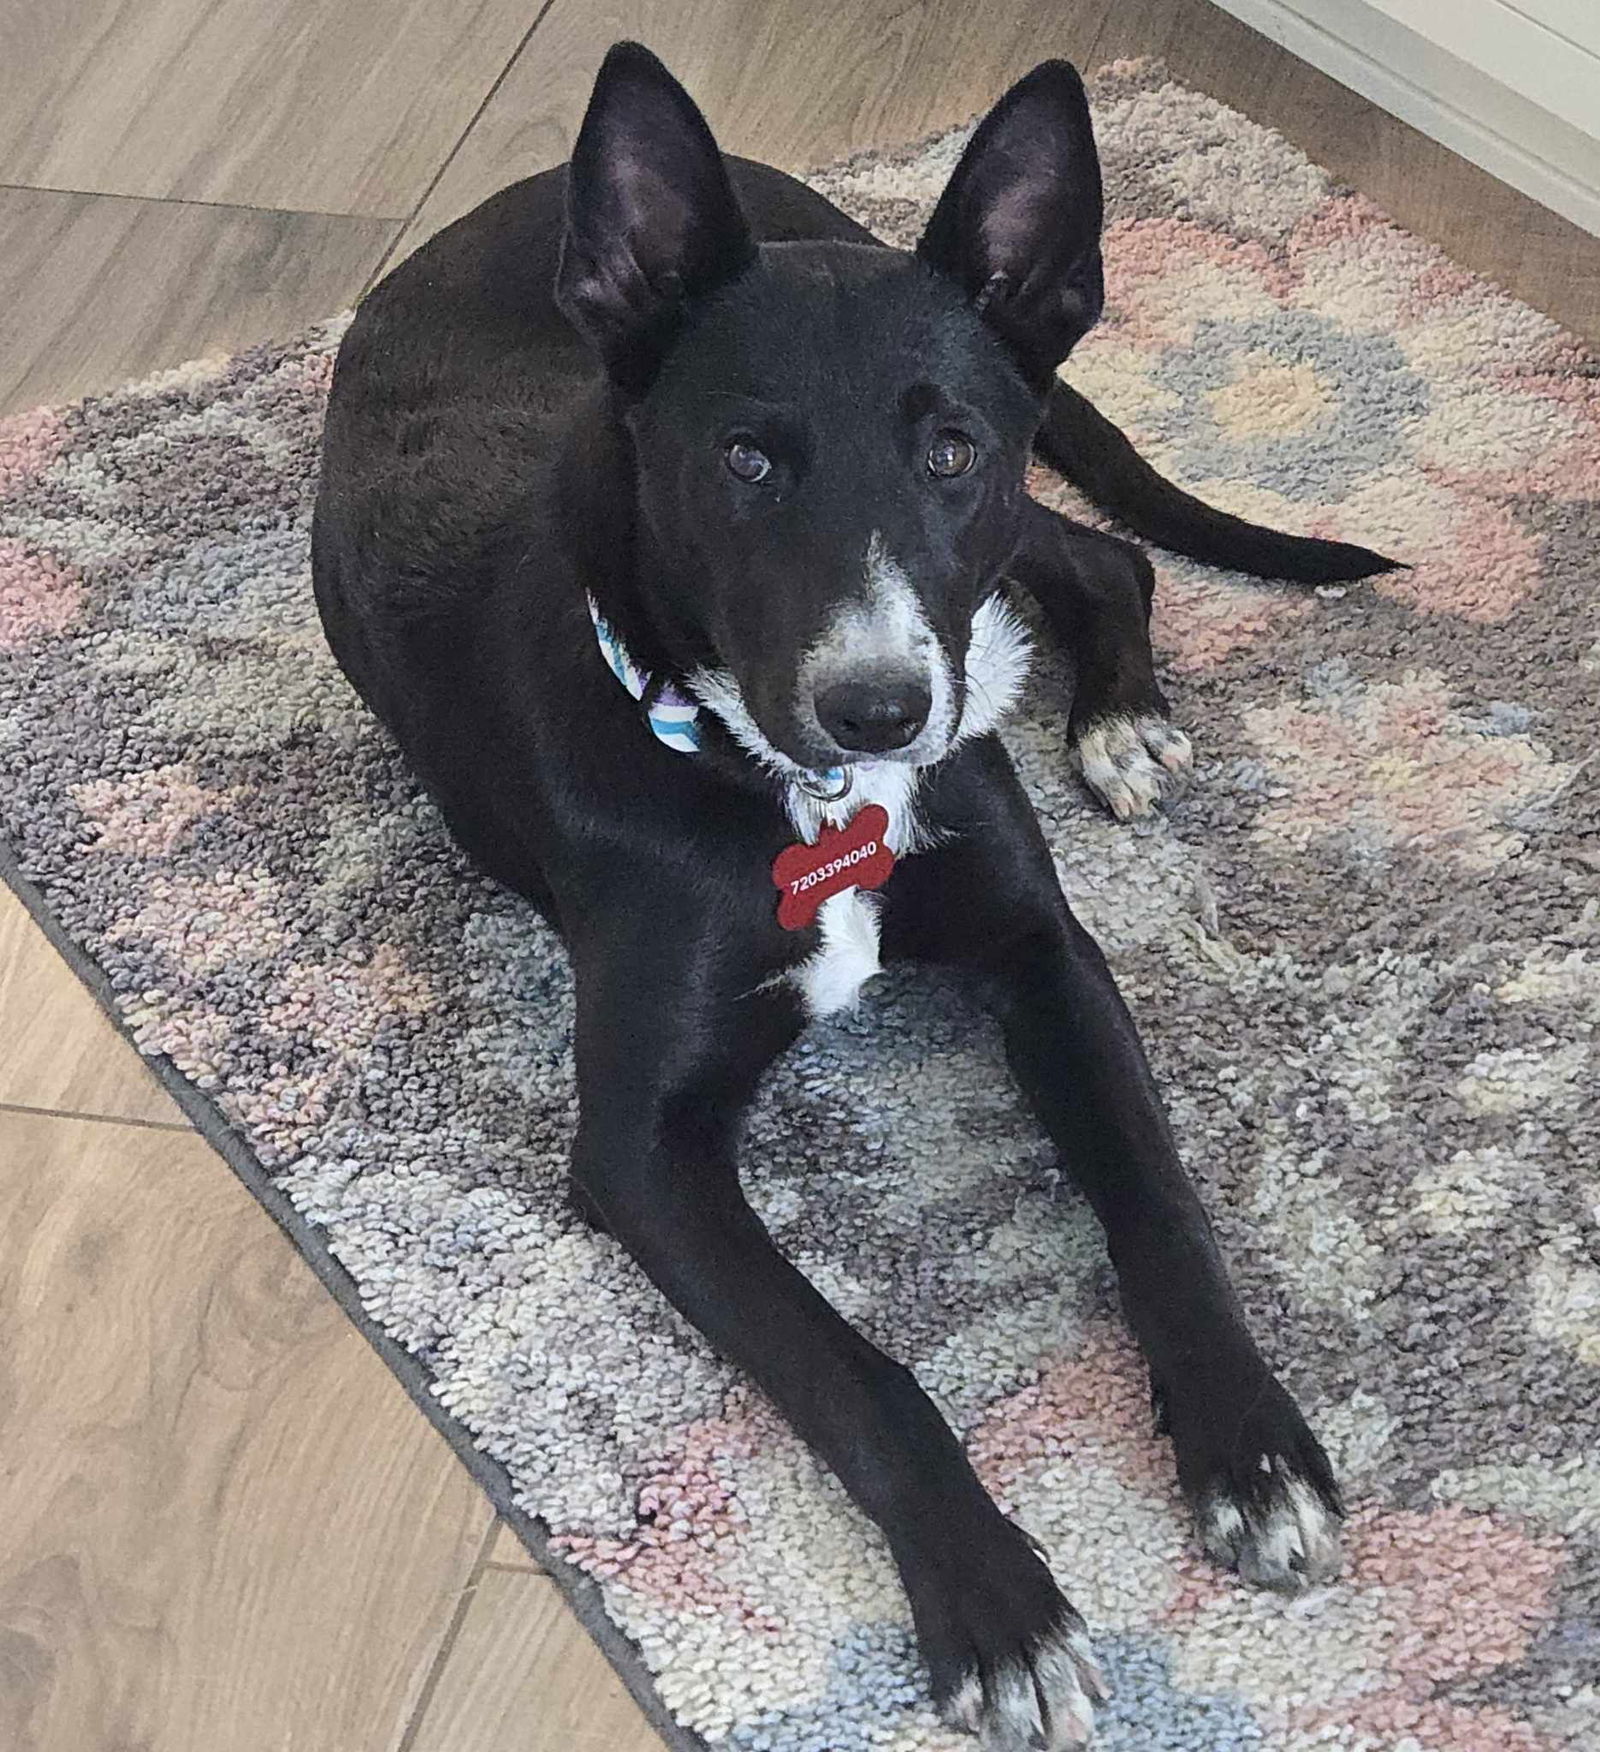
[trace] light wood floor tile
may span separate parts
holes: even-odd
[[[723,148],[790,168],[817,165],[869,145],[909,141],[969,116],[1040,59],[1052,55],[1085,58],[1111,0],[933,0],[897,6],[789,0],[753,5],[747,0],[556,0],[459,150],[402,246],[408,248],[501,186],[566,159],[603,52],[619,37],[640,38],[660,54],[708,113]]]
[[[526,1548],[509,1526],[502,1523],[498,1527],[496,1538],[489,1551],[488,1562],[499,1566],[529,1570],[540,1574],[543,1568]]]
[[[538,13],[536,0],[122,0],[8,0],[0,33],[0,183],[333,212],[408,214]]]
[[[660,1752],[661,1741],[547,1578],[524,1572],[493,1568],[484,1572],[408,1752]]]
[[[149,1072],[137,1052],[120,1037],[93,998],[63,962],[10,890],[0,883],[0,1103],[183,1126],[184,1115]]]
[[[390,222],[183,205],[18,189],[0,189],[0,411],[67,398],[206,353],[239,348],[332,314],[355,297],[394,233]]]
[[[493,1521],[482,1495],[281,1234],[213,1153],[193,1135],[0,1112],[0,1327],[6,1334],[0,1518],[0,1745],[16,1752],[394,1752]]]

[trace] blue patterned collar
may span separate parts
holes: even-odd
[[[602,615],[592,596],[588,597],[588,607],[602,655],[610,669],[635,700],[645,703],[650,728],[660,742],[679,753],[694,754],[700,752],[699,706],[669,681],[653,688],[653,675],[635,664],[618,633]]]
[[[679,754],[699,754],[701,745],[699,718],[702,707],[668,679],[657,684],[653,673],[636,665],[619,634],[604,617],[592,596],[586,598],[600,650],[608,667],[635,700],[644,704],[650,728],[660,742]],[[836,768],[795,778],[793,782],[814,798],[827,801],[849,790],[849,774],[845,768]]]

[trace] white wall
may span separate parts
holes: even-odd
[[[1216,0],[1220,6],[1302,58],[1528,195],[1600,236],[1600,0]]]

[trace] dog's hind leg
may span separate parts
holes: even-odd
[[[1206,1552],[1257,1584],[1291,1593],[1329,1577],[1337,1567],[1342,1507],[1324,1451],[1252,1340],[1201,1203],[1182,1166],[1136,1031],[1099,949],[1069,910],[1031,807],[997,739],[990,736],[962,751],[926,802],[928,825],[943,837],[938,847],[906,862],[886,894],[884,952],[947,960],[979,974],[1001,1023],[1011,1068],[1104,1228],[1126,1315],[1150,1367],[1152,1386],[1175,1449],[1178,1475]]]
[[[724,1356],[752,1376],[885,1535],[906,1587],[936,1696],[950,1719],[979,1733],[986,1752],[1059,1752],[1085,1743],[1100,1686],[1081,1623],[1026,1534],[1003,1515],[982,1487],[954,1435],[910,1373],[857,1333],[780,1252],[740,1191],[734,1151],[742,1113],[763,1070],[799,1029],[802,1010],[791,987],[761,982],[761,970],[743,967],[727,904],[690,909],[670,895],[654,900],[649,930],[596,931],[591,949],[574,945],[578,1000],[576,1049],[581,1116],[573,1163],[575,1179],[605,1225],[671,1302]]]
[[[1147,813],[1191,758],[1190,741],[1169,721],[1167,704],[1157,684],[1148,628],[1155,577],[1148,557],[1134,545],[1079,525],[1031,499],[1026,509],[1023,537],[1009,567],[1010,575],[1037,600],[1076,667],[1076,681],[1070,726],[1075,757],[1086,783],[1121,820]]]

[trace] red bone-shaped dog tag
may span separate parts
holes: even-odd
[[[799,843],[786,847],[772,863],[771,878],[781,893],[777,914],[779,924],[786,930],[798,930],[814,922],[821,902],[852,887],[875,889],[883,886],[894,869],[895,855],[885,842],[889,821],[887,811],[880,804],[869,804],[860,809],[843,829],[824,827],[815,845]]]

